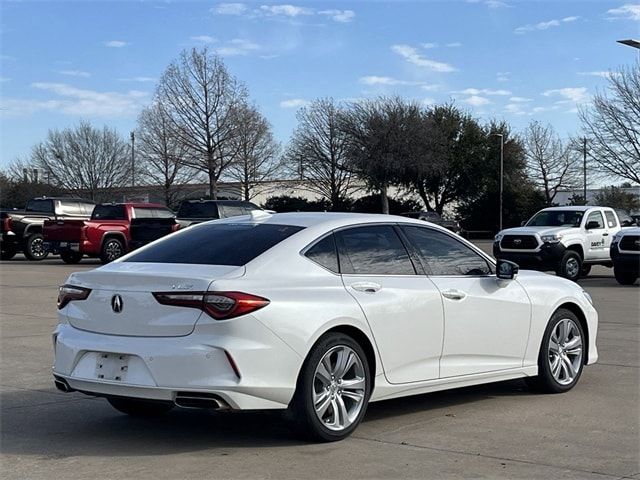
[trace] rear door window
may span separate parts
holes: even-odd
[[[341,273],[346,274],[371,275],[412,275],[416,273],[407,251],[393,227],[389,225],[373,225],[346,229],[336,232],[336,239],[339,250]]]
[[[244,223],[242,224],[201,224],[184,230],[177,234],[166,237],[158,243],[136,253],[125,261],[129,262],[140,262],[242,266],[282,241],[303,229],[303,227],[285,225]]]
[[[614,228],[618,226],[617,224],[617,220],[613,212],[611,211],[605,211],[605,215],[607,223],[608,228]]]
[[[325,237],[306,250],[305,255],[308,258],[319,265],[335,273],[339,273],[339,268],[337,251],[334,236],[332,234]]]

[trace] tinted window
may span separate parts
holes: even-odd
[[[550,226],[559,227],[563,226],[570,227],[579,227],[583,216],[583,212],[570,210],[554,210],[550,211],[540,211],[525,225],[530,226]]]
[[[316,263],[327,269],[336,273],[339,272],[337,252],[335,242],[333,235],[329,235],[318,242],[306,251],[305,256]]]
[[[336,233],[336,238],[340,254],[340,261],[341,273],[380,275],[414,275],[415,271],[407,252],[396,232],[391,226],[367,226],[343,230]]]
[[[203,264],[241,266],[247,263],[288,237],[300,231],[304,227],[267,224],[222,224],[218,225],[203,224],[191,227],[178,234],[169,236],[157,244],[132,256],[127,262],[181,263],[186,264]]]
[[[95,220],[126,220],[125,209],[123,205],[97,205],[94,209],[91,218]]]
[[[180,218],[204,218],[215,219],[219,218],[217,205],[213,202],[183,202],[180,206],[177,215]]]
[[[607,222],[607,224],[609,228],[613,228],[617,227],[617,221],[615,216],[613,212],[609,211],[605,211],[605,215]]]
[[[154,213],[153,209],[149,208],[148,208],[135,207],[131,209],[133,210],[132,214],[134,218],[142,219],[143,218],[152,218],[154,217]]]
[[[33,199],[28,201],[26,208],[26,211],[30,212],[47,213],[54,213],[54,208],[52,200],[44,199]]]
[[[600,211],[595,211],[593,212],[592,212],[588,215],[587,220],[585,226],[592,222],[596,222],[597,226],[592,227],[592,229],[603,229],[604,227],[604,221],[602,215]]]
[[[405,226],[401,228],[416,248],[427,265],[432,275],[487,275],[493,272],[485,259],[462,243],[447,234],[427,228]]]

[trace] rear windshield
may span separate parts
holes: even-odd
[[[206,224],[192,227],[179,234],[169,236],[160,242],[131,256],[126,262],[140,262],[242,266],[290,236],[300,231],[304,227],[269,224],[228,224],[210,225]]]
[[[94,209],[91,218],[95,220],[126,220],[126,216],[125,209],[123,205],[97,205]]]
[[[217,205],[213,202],[183,202],[180,206],[177,214],[178,218],[206,218],[215,219],[219,218]]]

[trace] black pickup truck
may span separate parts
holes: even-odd
[[[90,201],[78,198],[58,197],[42,197],[29,200],[24,210],[5,210],[0,213],[0,248],[2,260],[10,260],[21,250],[29,260],[42,260],[47,257],[48,252],[44,245],[42,231],[45,220],[53,220],[76,219],[81,220],[90,218],[95,204]]]
[[[254,210],[262,210],[262,208],[248,201],[236,200],[186,200],[181,203],[176,216],[181,228],[211,220],[243,215],[247,215]]]

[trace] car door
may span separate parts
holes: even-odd
[[[601,211],[597,210],[592,210],[587,216],[584,223],[588,242],[588,250],[584,259],[593,260],[609,259],[609,251],[607,246],[610,241],[607,241],[610,236],[605,224]]]
[[[526,292],[517,281],[499,282],[493,272],[493,266],[479,253],[455,237],[435,228],[403,225],[401,229],[413,247],[417,250],[431,280],[438,288],[444,306],[445,324],[443,348],[440,366],[441,378],[517,368],[522,366],[530,328],[531,306]]]
[[[438,289],[425,275],[417,275],[414,264],[393,225],[364,225],[336,231],[335,236],[339,252],[340,270],[345,288],[359,304],[369,323],[379,352],[386,378],[391,383],[397,384],[438,378],[444,326],[443,307]]]

